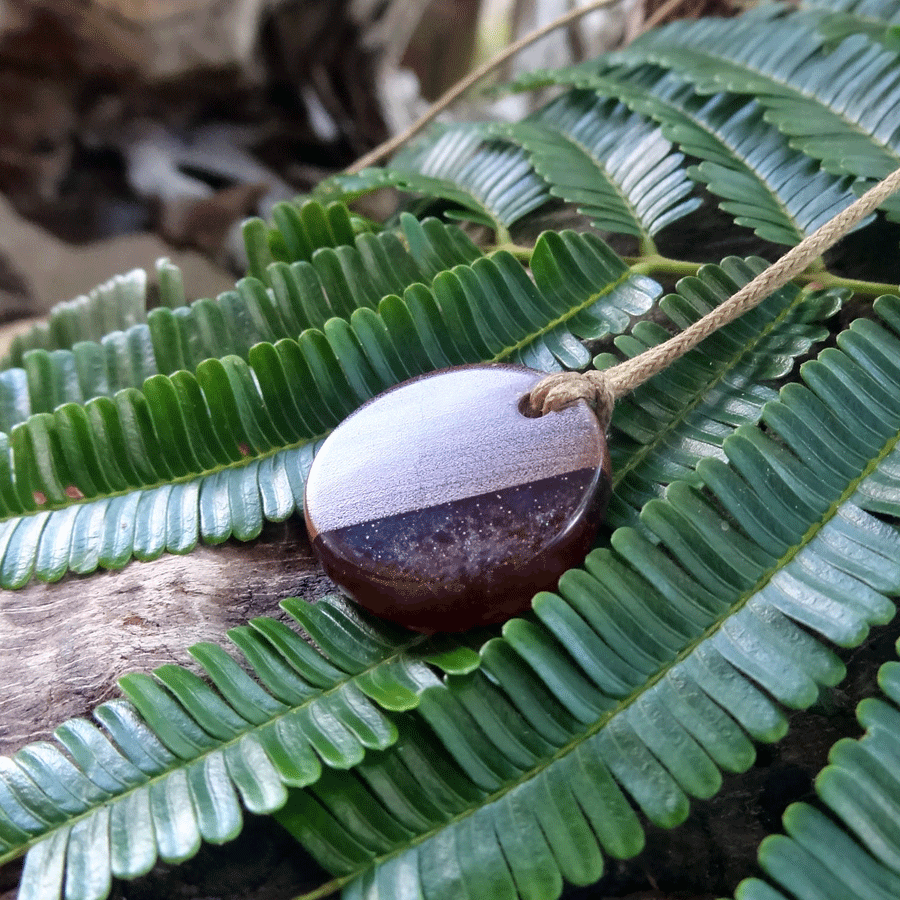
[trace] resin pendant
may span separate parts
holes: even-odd
[[[305,516],[311,542],[328,575],[353,599],[378,616],[421,632],[458,631],[503,621],[527,609],[535,592],[553,588],[561,573],[583,561],[604,514],[610,487],[608,451],[600,424],[586,402],[533,419],[519,411],[523,398],[544,374],[518,365],[488,365],[449,368],[408,381],[372,399],[349,417],[326,439],[310,469],[306,487]]]

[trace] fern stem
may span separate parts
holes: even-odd
[[[625,260],[633,273],[651,276],[660,275],[696,275],[702,265],[693,262],[667,258],[655,252],[649,255],[643,254],[637,257],[626,257]]]
[[[355,872],[353,875],[337,877],[313,890],[293,898],[293,900],[320,900],[334,893],[358,876]]]
[[[805,273],[797,277],[797,281],[805,284],[826,287],[840,287],[849,289],[855,294],[873,297],[877,297],[887,294],[898,294],[898,284],[874,282],[841,277],[830,273],[813,271]]]
[[[497,243],[487,254],[490,258],[498,253],[503,252],[509,253],[525,266],[529,266],[533,254],[534,248],[528,246],[516,244],[512,242]]]
[[[639,247],[639,252],[641,257],[647,258],[659,256],[657,248],[652,238],[647,233],[640,238]]]
[[[855,294],[873,297],[898,293],[898,284],[869,281],[836,276],[815,264],[792,280],[799,284],[828,288],[833,287],[849,289]],[[624,258],[634,273],[647,275],[651,277],[669,275],[679,276],[696,275],[702,264],[669,258],[655,254]],[[496,249],[506,249],[526,264],[531,254],[526,248],[512,246],[496,247]]]

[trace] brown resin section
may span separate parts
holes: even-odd
[[[409,382],[374,399],[346,421],[326,441],[313,464],[307,484],[306,517],[312,545],[329,576],[356,601],[379,616],[422,632],[459,631],[502,621],[527,609],[535,592],[554,588],[561,573],[584,560],[605,511],[610,485],[608,453],[600,425],[585,403],[534,420],[519,412],[520,399],[543,375],[519,366],[479,366],[446,370]]]
[[[609,483],[604,470],[584,469],[528,484],[319,534],[312,543],[327,573],[359,603],[384,618],[420,631],[463,631],[481,625],[500,622],[528,608],[535,592],[552,588],[563,571],[581,562],[589,549],[605,509]]]

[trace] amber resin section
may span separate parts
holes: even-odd
[[[520,400],[543,375],[520,366],[486,365],[445,370],[407,382],[375,398],[342,423],[325,442],[311,468],[306,487],[306,518],[312,544],[329,576],[356,601],[379,616],[419,631],[459,631],[502,621],[527,609],[535,592],[552,588],[563,571],[580,563],[591,544],[606,507],[610,481],[607,449],[600,425],[585,403],[539,418],[526,418],[520,411]]]

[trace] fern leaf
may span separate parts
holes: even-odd
[[[794,360],[829,335],[821,321],[835,312],[847,293],[834,290],[804,292],[790,285],[773,294],[752,311],[721,330],[677,362],[618,402],[613,416],[610,443],[614,488],[606,519],[609,527],[638,526],[640,509],[650,498],[662,496],[666,485],[678,479],[701,484],[695,469],[697,460],[708,457],[724,459],[723,442],[738,426],[757,424],[764,404],[778,395],[766,382],[790,373]],[[682,330],[725,300],[767,266],[762,259],[741,260],[732,258],[717,266],[704,266],[696,276],[680,280],[677,294],[664,297],[659,306]],[[642,321],[628,335],[616,339],[617,347],[631,358],[669,337],[660,325]],[[594,361],[602,369],[617,360],[607,355]]]
[[[675,152],[656,127],[639,116],[629,113],[625,106],[582,94],[564,96],[546,107],[530,120],[506,127],[503,134],[526,149],[536,170],[548,183],[552,194],[578,206],[580,212],[592,218],[594,227],[620,233],[632,234],[647,240],[664,227],[698,207],[699,198],[688,198],[692,188],[681,167],[683,157]]]
[[[823,40],[809,14],[798,14],[779,21],[762,21],[750,15],[734,20],[707,20],[696,23],[678,22],[646,34],[626,50],[610,55],[604,64],[633,67],[649,64],[662,66],[691,81],[698,92],[710,95],[724,90],[753,95],[766,109],[765,117],[789,137],[790,145],[822,161],[822,166],[829,172],[870,179],[882,178],[900,165],[900,80],[895,53],[869,41],[864,35],[849,36],[830,52],[823,53]],[[882,206],[894,217],[900,210],[896,198]],[[855,102],[856,97],[868,97],[868,103]]]
[[[454,215],[494,228],[501,242],[508,234],[508,228],[528,213],[545,203],[548,197],[547,186],[533,170],[525,152],[493,137],[490,128],[476,125],[461,125],[445,129],[433,140],[424,142],[397,155],[388,168],[371,168],[355,175],[342,175],[326,180],[316,190],[321,196],[347,198],[388,186],[445,200],[460,208]]]
[[[253,218],[246,220],[242,228],[250,275],[266,282],[267,267],[276,261],[290,263],[303,261],[310,262],[316,250],[323,248],[338,248],[342,246],[353,246],[357,233],[353,218],[346,206],[340,203],[331,203],[326,206],[308,199],[306,202],[287,201],[276,204],[271,213],[275,227],[270,229],[261,219]]]
[[[900,766],[900,752],[896,737],[900,723],[900,665],[895,661],[884,664],[879,673],[879,682],[885,697],[864,699],[857,708],[857,717],[866,732],[860,740],[843,739],[832,747],[828,765],[816,779],[816,791],[824,810],[803,802],[790,805],[783,816],[785,835],[773,835],[764,840],[759,851],[760,865],[779,891],[760,878],[748,878],[737,887],[736,900],[784,900],[796,897],[823,898],[843,896],[887,900],[900,894],[900,832],[897,827],[900,810],[900,785],[895,774]]]
[[[97,341],[79,341],[71,349],[33,350],[24,355],[22,366],[0,373],[0,431],[8,431],[34,413],[50,413],[64,403],[83,403],[98,396],[110,397],[124,388],[140,388],[149,377],[183,370],[194,371],[203,360],[234,354],[246,359],[253,344],[297,336],[306,328],[319,327],[336,315],[348,317],[358,307],[374,308],[382,298],[417,282],[430,283],[439,271],[479,258],[482,254],[458,229],[432,220],[420,223],[411,216],[403,216],[401,234],[360,235],[352,246],[318,248],[310,262],[272,263],[264,274],[266,282],[250,276],[239,281],[235,291],[224,292],[215,300],[203,299],[175,308],[167,306],[151,310],[145,323],[102,335]]]
[[[265,520],[281,521],[301,506],[304,479],[317,441],[368,397],[408,377],[451,364],[484,361],[517,361],[545,370],[588,364],[589,356],[576,338],[598,338],[624,329],[632,315],[647,311],[659,289],[655,282],[634,273],[597,238],[566,233],[545,235],[536,246],[532,262],[534,282],[511,255],[503,253],[440,273],[429,288],[420,283],[382,301],[377,310],[359,307],[347,319],[331,318],[322,331],[309,329],[297,339],[255,344],[246,361],[236,356],[204,360],[195,371],[148,377],[142,387],[33,415],[0,437],[0,548],[0,585],[22,586],[31,576],[53,581],[70,569],[79,573],[123,565],[129,558],[152,559],[164,552],[188,552],[200,538],[215,543],[233,536],[246,541],[258,535]]]
[[[137,269],[129,273],[115,277],[84,295],[58,304],[51,309],[47,321],[39,323],[28,331],[14,338],[7,355],[0,363],[0,370],[21,366],[26,352],[36,349],[52,350],[71,347],[79,341],[95,341],[111,331],[126,329],[146,320],[147,276],[143,270]]]
[[[215,687],[176,664],[159,667],[153,675],[128,674],[119,683],[130,701],[113,700],[94,711],[98,726],[81,719],[70,720],[55,730],[56,741],[28,745],[12,758],[0,758],[0,862],[29,849],[19,897],[46,900],[64,895],[101,899],[109,892],[110,877],[133,878],[149,869],[159,857],[172,863],[193,856],[202,840],[220,843],[232,839],[240,831],[244,810],[268,814],[286,802],[286,787],[312,784],[326,768],[346,769],[359,764],[368,750],[383,750],[397,738],[396,728],[384,712],[413,709],[423,686],[438,682],[430,664],[460,673],[478,662],[476,654],[461,647],[453,655],[443,646],[348,612],[341,601],[326,600],[314,605],[291,599],[282,606],[316,641],[317,651],[294,630],[274,619],[260,618],[229,633],[258,682],[227,653],[213,644],[199,644],[189,651]]]
[[[686,153],[702,161],[687,170],[692,177],[705,183],[711,192],[723,198],[721,208],[734,216],[737,223],[752,228],[762,239],[793,246],[856,198],[849,176],[837,177],[821,170],[813,159],[789,145],[787,138],[764,120],[765,109],[753,100],[734,94],[697,95],[692,87],[670,73],[649,67],[622,75],[592,72],[584,64],[545,73],[543,79],[557,85],[568,85],[620,100],[623,104],[657,121],[664,136]]]
[[[764,121],[764,109],[754,101],[734,95],[719,94],[707,99],[699,97],[688,86],[667,75],[655,85],[644,109],[660,122],[664,134],[690,155],[703,161],[688,171],[692,176],[706,183],[711,192],[723,198],[721,208],[735,217],[735,223],[753,228],[758,237],[791,246],[799,242],[855,200],[856,194],[850,189],[851,177],[838,178],[819,169],[815,161],[789,146],[786,138]]]
[[[900,21],[900,5],[894,0],[808,0],[801,4],[801,8],[814,10],[823,13],[816,26],[820,33],[830,42],[838,41],[852,34],[864,34],[871,40],[881,43],[890,50],[897,51],[900,47],[896,26]]]
[[[562,879],[587,884],[603,874],[603,856],[626,857],[641,850],[644,835],[632,803],[654,824],[669,828],[685,819],[691,797],[709,797],[718,789],[722,771],[742,771],[754,761],[753,740],[770,741],[782,737],[788,725],[781,707],[804,708],[818,697],[818,686],[839,683],[845,667],[824,641],[855,647],[873,624],[887,622],[896,611],[888,596],[900,590],[900,540],[895,529],[870,513],[900,510],[897,460],[900,420],[900,297],[883,297],[876,305],[885,326],[857,323],[801,372],[807,385],[789,384],[762,412],[769,434],[744,425],[723,444],[728,461],[705,459],[697,466],[710,494],[678,482],[645,506],[640,518],[654,541],[627,527],[614,532],[611,549],[598,549],[560,579],[559,594],[541,593],[533,601],[535,620],[512,620],[482,648],[480,670],[424,689],[417,711],[437,738],[428,751],[431,778],[448,772],[456,791],[432,813],[426,827],[398,834],[394,809],[384,785],[403,794],[402,768],[422,764],[404,755],[404,744],[368,760],[368,770],[348,773],[353,788],[322,778],[311,792],[295,791],[281,818],[346,887],[345,897],[479,895],[539,898],[556,896]],[[309,836],[306,817],[324,825],[333,853]]]

